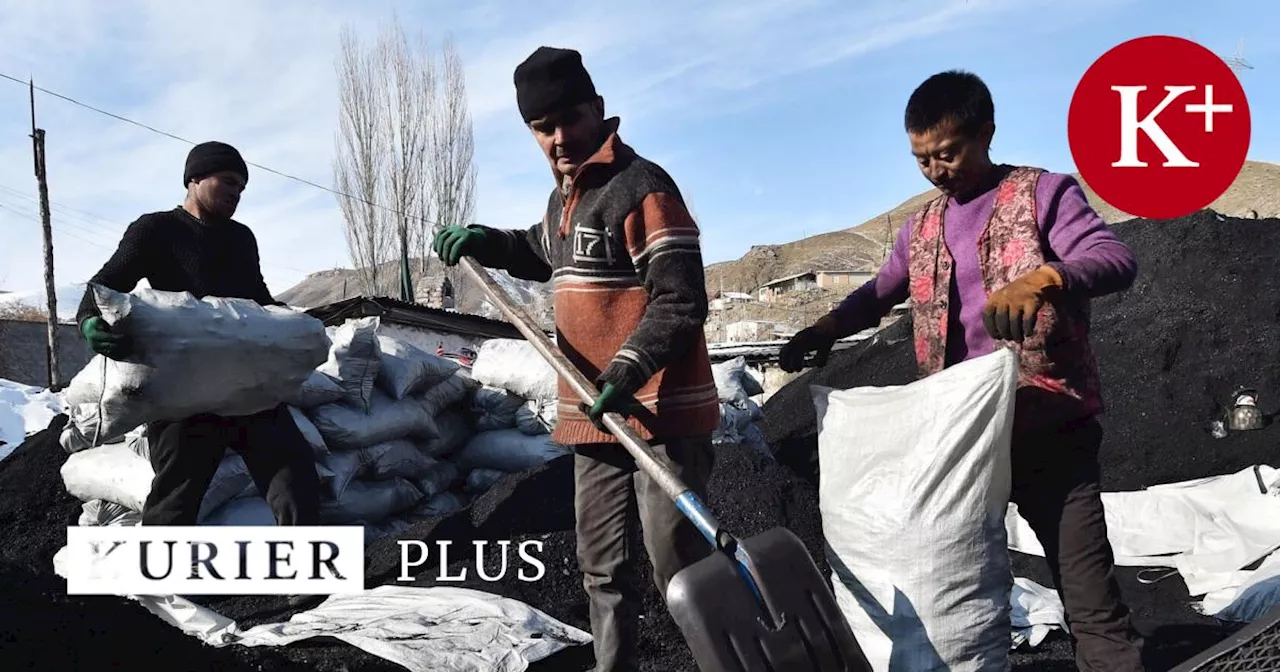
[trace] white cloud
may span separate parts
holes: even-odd
[[[546,166],[517,116],[511,74],[515,65],[541,43],[580,49],[612,111],[623,111],[631,128],[738,105],[769,95],[764,85],[783,76],[880,51],[947,31],[965,30],[1023,3],[1013,0],[853,3],[810,0],[626,3],[571,2],[554,8],[493,0],[474,3],[393,3],[409,30],[422,29],[432,41],[454,32],[467,69],[470,106],[475,122],[479,174],[477,220],[502,226],[528,226],[540,216],[552,183]],[[0,72],[20,77],[35,76],[36,84],[194,141],[221,139],[237,145],[249,160],[322,185],[330,186],[337,104],[334,65],[340,28],[350,21],[368,35],[388,16],[363,3],[237,0],[205,5],[157,0],[10,0],[0,3]],[[125,225],[142,213],[176,206],[181,199],[180,174],[189,145],[38,93],[38,121],[48,132],[48,162],[59,286],[85,281],[106,260]],[[269,287],[278,294],[310,272],[326,269],[347,256],[335,195],[253,168],[238,218],[257,231]],[[6,242],[0,261],[5,289],[38,292],[42,284],[40,233],[35,211],[26,91],[15,83],[0,81],[0,228]],[[647,151],[657,160],[677,164],[705,148]],[[747,195],[756,202],[761,192],[754,185]]]

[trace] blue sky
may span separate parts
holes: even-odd
[[[8,0],[0,3],[0,74],[35,78],[38,85],[192,140],[219,139],[238,145],[249,161],[329,186],[337,104],[333,65],[343,24],[370,35],[394,8],[406,26],[436,40],[451,32],[466,66],[477,148],[479,221],[496,226],[528,226],[539,218],[551,183],[547,167],[516,113],[510,71],[538,44],[580,48],[611,113],[622,116],[621,137],[675,176],[703,229],[706,262],[736,258],[754,244],[776,243],[855,225],[928,187],[914,165],[900,121],[909,91],[933,72],[958,67],[978,72],[994,91],[997,113],[996,159],[1072,172],[1065,120],[1074,84],[1095,58],[1124,40],[1153,33],[1188,37],[1229,56],[1242,38],[1253,69],[1240,74],[1254,118],[1251,159],[1280,162],[1280,47],[1266,31],[1280,24],[1280,3],[1263,0],[1224,0],[1214,3],[1173,0],[964,0],[653,2],[332,2],[230,0],[213,6],[182,1]],[[37,93],[38,122],[47,130],[58,286],[84,282],[105,261],[126,224],[142,213],[177,206],[186,145]],[[314,271],[350,264],[334,195],[258,170],[252,176],[238,217],[258,233],[269,288],[280,293]],[[27,90],[0,80],[0,289],[41,291],[41,245],[31,168]]]

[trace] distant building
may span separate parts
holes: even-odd
[[[759,320],[743,320],[734,322],[725,325],[726,342],[758,342],[775,340],[778,332],[789,330],[786,326],[771,321]]]
[[[874,277],[876,271],[845,269],[823,269],[819,270],[811,270],[776,279],[762,285],[757,291],[758,300],[765,303],[773,302],[785,294],[807,291],[817,288],[848,292],[855,289]]]
[[[748,303],[754,301],[755,297],[749,293],[735,292],[717,292],[709,303],[709,309],[713,311],[723,310],[734,303]]]

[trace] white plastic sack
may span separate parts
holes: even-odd
[[[526,403],[524,398],[501,388],[483,387],[475,392],[472,398],[471,408],[476,418],[476,430],[481,432],[515,427],[517,411]]]
[[[84,502],[99,500],[120,505],[136,512],[142,511],[150,491],[154,472],[150,462],[133,451],[126,444],[118,443],[80,451],[69,456],[60,470],[67,493]],[[228,450],[221,461],[202,502],[198,516],[201,522],[213,511],[229,500],[257,490],[242,458],[235,452]]]
[[[440,461],[425,475],[415,480],[414,484],[427,500],[448,490],[450,485],[459,477],[460,472],[452,462]]]
[[[277,306],[263,307],[250,300],[209,297],[199,301],[189,293],[140,289],[128,295],[91,283],[91,292],[106,322],[133,336],[135,351],[127,361],[115,361],[97,354],[72,380],[64,395],[68,405],[102,405],[99,443],[106,443],[149,421],[176,420],[202,413],[232,416],[253,414],[275,407],[296,391],[324,359],[329,346],[322,323],[313,317]]]
[[[349,483],[340,497],[334,500],[322,501],[320,513],[322,525],[342,525],[363,521],[367,523],[377,523],[396,513],[411,508],[422,499],[422,493],[408,480],[400,477],[381,481],[370,481],[354,480]]]
[[[569,454],[569,449],[552,441],[549,435],[526,435],[515,428],[477,433],[452,459],[462,471],[483,468],[497,469],[506,472],[517,472],[534,467],[561,456]]]
[[[430,517],[450,515],[464,509],[468,504],[467,498],[460,493],[452,490],[447,490],[436,495],[414,508],[410,516],[415,517]]]
[[[411,480],[426,476],[437,463],[436,459],[429,457],[413,441],[406,439],[397,439],[359,450],[362,466],[360,477],[370,480],[382,480],[394,477],[401,477]]]
[[[1012,576],[1006,543],[1005,516],[1010,489],[1009,446],[1018,364],[1015,354],[1003,348],[989,355],[963,362],[910,385],[842,390],[811,386],[818,424],[821,514],[837,601],[874,670],[981,672],[1009,669]]]
[[[745,401],[753,396],[763,394],[764,390],[759,383],[747,370],[745,359],[740,356],[730,360],[712,365],[712,373],[720,401],[724,402]]]
[[[201,503],[199,519],[206,517],[211,512],[231,500],[244,495],[257,493],[257,488],[242,457],[234,451],[227,449]]]
[[[516,427],[525,434],[535,435],[552,433],[557,423],[557,407],[558,401],[555,399],[541,400],[527,400],[524,405],[517,411],[515,419]]]
[[[116,443],[88,449],[71,454],[60,468],[64,486],[68,494],[83,502],[101,500],[114,503],[135,511],[142,511],[151,486],[154,473],[150,463],[123,444]]]
[[[417,396],[429,415],[436,417],[464,401],[480,384],[460,373],[456,375],[452,375],[441,382],[432,386]]]
[[[329,451],[319,430],[307,415],[297,407],[289,406],[290,414],[299,430],[311,448],[314,455],[318,457],[328,454]]]
[[[271,508],[264,498],[255,492],[255,493],[236,498],[225,503],[213,511],[202,521],[200,525],[223,526],[276,526],[277,522]]]
[[[122,505],[102,500],[91,500],[82,504],[82,512],[78,520],[78,525],[85,526],[136,525],[141,523],[141,516],[139,512],[130,509]]]
[[[418,399],[391,400],[384,392],[374,389],[368,414],[344,402],[327,404],[312,410],[309,416],[322,436],[326,445],[332,450],[349,450],[406,437],[428,440],[436,437],[438,433],[434,418],[429,409]]]
[[[331,333],[332,343],[327,352],[327,359],[316,369],[337,381],[344,391],[343,399],[357,408],[367,411],[370,405],[381,362],[380,345],[377,333],[379,318],[375,316],[349,319],[339,327],[333,328]]]
[[[469,493],[478,493],[486,491],[494,484],[508,473],[499,470],[493,469],[482,468],[470,471],[465,479],[464,490]]]
[[[472,370],[472,377],[482,384],[507,390],[526,399],[548,400],[557,397],[558,376],[555,371],[529,342],[521,339],[489,339],[480,346]]]
[[[284,401],[291,406],[305,410],[342,399],[345,393],[344,389],[337,380],[318,370],[313,372],[308,378],[297,390]]]
[[[318,458],[317,465],[319,475],[319,467],[323,467],[327,473],[320,475],[320,482],[324,493],[330,499],[338,499],[342,496],[349,483],[359,476],[362,466],[360,450],[342,450],[329,453]]]
[[[465,415],[459,409],[449,409],[436,416],[437,437],[428,441],[422,445],[423,452],[429,456],[438,458],[451,455],[466,443],[474,433]]]
[[[394,399],[402,399],[427,389],[443,381],[451,376],[460,368],[457,363],[432,354],[403,341],[379,335],[378,340],[380,348],[380,365],[375,383]]]

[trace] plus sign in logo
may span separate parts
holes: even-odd
[[[1219,57],[1199,44],[1177,37],[1151,36],[1124,42],[1102,55],[1086,72],[1075,90],[1069,111],[1068,133],[1071,152],[1083,180],[1108,204],[1131,215],[1154,219],[1177,218],[1207,207],[1230,187],[1245,163],[1251,134],[1250,115],[1244,91],[1231,68]]]

